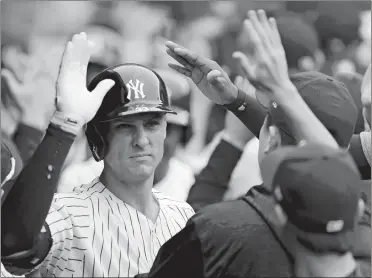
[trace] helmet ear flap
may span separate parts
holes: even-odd
[[[86,134],[87,140],[93,156],[96,161],[98,162],[104,159],[104,158],[107,153],[107,143],[106,139],[102,135],[102,134],[95,124],[89,123],[88,123],[86,131]]]

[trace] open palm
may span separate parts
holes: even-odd
[[[169,67],[190,78],[198,87],[205,96],[217,104],[228,104],[234,101],[237,95],[237,89],[231,81],[223,69],[214,61],[199,55],[173,42],[166,42],[167,49],[167,54],[183,66],[171,63],[170,62]]]

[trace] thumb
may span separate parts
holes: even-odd
[[[243,77],[238,75],[239,76],[236,76],[234,83],[237,87],[242,87],[243,85],[244,79]]]
[[[1,77],[3,77],[6,81],[11,91],[16,95],[18,95],[21,91],[22,86],[13,73],[9,70],[4,68],[4,69],[1,70]]]
[[[226,81],[225,77],[224,77],[220,71],[216,70],[213,70],[207,74],[207,79],[210,85],[219,91],[223,91],[225,89]]]
[[[115,81],[114,81],[110,79],[106,79],[102,81],[96,86],[97,87],[93,90],[92,94],[97,98],[101,100],[103,100],[103,99],[108,91],[115,85]]]

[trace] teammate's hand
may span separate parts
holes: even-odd
[[[271,18],[268,20],[264,11],[260,10],[258,14],[254,11],[249,11],[248,14],[249,19],[244,21],[244,32],[252,45],[250,53],[246,53],[247,55],[240,52],[234,52],[233,57],[237,59],[247,78],[253,86],[257,89],[266,93],[276,94],[279,92],[283,92],[286,90],[280,90],[293,85],[289,79],[288,68],[285,53],[277,27],[275,19]]]
[[[168,41],[166,44],[168,55],[181,64],[181,66],[172,63],[168,63],[169,67],[190,78],[194,82],[204,95],[216,104],[223,105],[232,103],[236,98],[238,94],[238,90],[234,84],[231,81],[228,76],[216,62],[201,56],[173,42]]]
[[[237,87],[243,91],[248,95],[254,98],[256,98],[255,91],[256,93],[256,88],[245,78],[241,76],[238,75],[235,79],[234,83]]]
[[[106,93],[114,86],[115,82],[112,80],[102,80],[91,93],[87,90],[86,81],[87,67],[91,54],[93,50],[94,44],[89,41],[85,33],[80,33],[73,36],[72,40],[68,42],[64,52],[57,81],[57,96],[56,107],[58,112],[61,112],[67,115],[74,120],[82,121],[85,123],[89,122],[95,115],[99,108]]]
[[[33,57],[29,57],[24,65],[23,74],[18,76],[7,68],[1,69],[1,74],[7,83],[11,91],[14,95],[22,109],[22,117],[21,121],[25,124],[33,127],[37,129],[44,130],[47,126],[50,119],[54,111],[55,85],[55,81],[49,73],[45,64],[42,60],[35,56]]]

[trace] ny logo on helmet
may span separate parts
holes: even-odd
[[[137,78],[136,80],[136,84],[134,85],[132,80],[129,81],[126,85],[128,89],[128,94],[127,98],[130,100],[132,100],[132,92],[134,92],[134,99],[137,99],[142,98],[142,99],[146,97],[143,91],[143,89],[144,83],[140,82]]]

